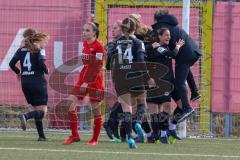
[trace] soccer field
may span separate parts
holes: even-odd
[[[10,132],[0,131],[0,159],[4,160],[73,160],[77,159],[84,160],[123,160],[128,159],[135,160],[153,160],[157,159],[164,160],[221,160],[240,159],[240,140],[236,139],[187,139],[179,141],[172,145],[154,144],[138,144],[138,148],[135,150],[130,150],[126,143],[117,144],[109,142],[106,136],[101,136],[99,145],[93,147],[85,145],[90,137],[89,135],[81,135],[81,142],[66,146],[61,144],[68,135],[64,133],[47,132],[48,142],[40,142],[36,141],[37,136],[35,132]]]

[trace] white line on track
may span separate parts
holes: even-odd
[[[161,153],[150,153],[144,152],[146,153],[132,152],[120,152],[102,151],[95,151],[77,150],[65,150],[49,149],[45,149],[37,148],[39,149],[22,148],[0,148],[0,150],[5,150],[22,151],[40,151],[51,152],[55,152],[78,153],[89,153],[106,154],[118,154],[127,155],[125,154],[132,155],[144,155],[161,156],[180,156],[197,157],[203,157],[220,158],[240,158],[240,154],[239,156],[225,155],[218,155],[194,154],[179,154]]]

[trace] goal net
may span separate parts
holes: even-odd
[[[210,44],[206,41],[207,38],[211,39],[206,34],[212,33],[207,30],[208,23],[206,20],[206,16],[210,15],[212,11],[207,9],[207,1],[197,0],[192,0],[190,7],[190,14],[189,19],[190,23],[189,28],[189,32],[190,36],[194,39],[201,49],[202,55],[201,59],[194,65],[191,69],[194,75],[194,78],[201,92],[202,97],[201,100],[190,103],[195,109],[195,113],[187,122],[187,132],[189,136],[202,136],[210,135],[210,95],[208,95],[209,91],[209,78],[208,71],[206,71],[206,67],[209,67],[208,60],[210,53],[208,49]],[[104,1],[98,0],[96,4],[96,9],[97,17],[101,27],[102,39],[107,37],[107,41],[111,40],[111,27],[117,20],[121,20],[133,13],[140,14],[144,23],[150,26],[153,24],[153,16],[155,12],[161,7],[168,8],[170,13],[176,15],[180,27],[182,26],[183,2],[178,0],[154,1],[155,0],[150,1],[132,0],[128,1],[120,0],[106,0],[102,3]],[[172,103],[173,109],[177,104]],[[189,98],[191,93],[189,89]],[[106,78],[106,84],[108,81]]]
[[[59,103],[67,97],[78,77],[79,69],[74,60],[82,52],[82,30],[83,24],[89,21],[91,13],[95,14],[97,20],[100,25],[100,39],[106,44],[111,38],[111,26],[117,20],[121,20],[130,14],[135,13],[140,14],[144,23],[148,25],[153,24],[153,15],[156,10],[161,7],[165,7],[169,8],[169,12],[176,15],[180,26],[182,25],[182,1],[176,1],[172,0],[160,1],[151,0],[147,1],[141,0],[70,0],[66,1],[62,0],[48,1],[46,0],[33,2],[26,0],[21,1],[15,0],[8,1],[0,0],[1,3],[0,22],[1,41],[0,48],[1,53],[0,58],[0,85],[1,89],[0,94],[0,128],[19,128],[18,114],[33,109],[26,102],[21,90],[21,86],[14,73],[10,71],[8,64],[14,53],[21,44],[23,30],[30,27],[50,34],[50,42],[46,49],[47,57],[47,64],[50,69],[50,74],[45,78],[49,79],[54,71],[59,70],[54,76],[58,77],[48,85],[49,94],[49,110],[48,115],[45,121],[45,127],[51,129],[63,130],[69,128],[69,122],[67,116],[68,107]],[[202,0],[192,0],[190,12],[190,26],[189,33],[200,47],[203,55],[201,58],[191,69],[193,71],[194,77],[202,95],[202,99],[191,104],[196,110],[195,115],[187,121],[187,125],[188,135],[210,134],[210,108],[208,72],[206,68],[208,64],[208,51],[207,40],[209,33],[207,30],[206,18],[210,12],[207,8],[209,2]],[[78,108],[80,129],[90,129],[91,125],[91,110],[89,106],[83,106],[80,103]],[[101,110],[107,114],[108,112],[104,103]],[[28,128],[35,128],[33,123],[29,122]],[[106,77],[106,84],[110,83]],[[173,109],[176,104],[172,103]],[[67,75],[63,73],[67,70]],[[65,79],[61,77],[65,75]],[[66,69],[61,70],[62,67]]]

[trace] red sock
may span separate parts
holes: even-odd
[[[74,111],[69,111],[68,113],[70,122],[70,126],[72,131],[72,136],[77,137],[79,137],[78,130],[78,118],[76,110]]]
[[[93,136],[91,140],[92,141],[93,140],[94,141],[98,141],[98,138],[100,134],[102,126],[102,116],[100,115],[96,116],[94,118],[93,135]]]

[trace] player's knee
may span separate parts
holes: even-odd
[[[41,121],[43,119],[44,115],[44,111],[40,110],[37,110],[35,117],[36,122],[37,121]]]

